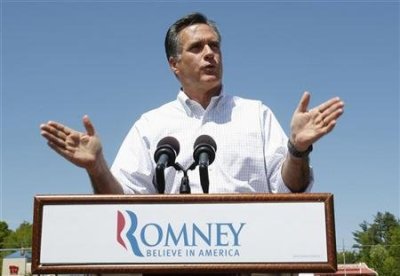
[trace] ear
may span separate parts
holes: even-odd
[[[170,57],[168,61],[170,67],[174,74],[175,74],[176,76],[179,71],[178,67],[177,66],[178,62],[174,57]]]

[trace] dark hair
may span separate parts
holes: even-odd
[[[178,34],[185,28],[192,25],[199,24],[206,24],[213,28],[217,35],[220,42],[221,40],[221,36],[215,22],[211,21],[204,15],[200,13],[196,12],[197,13],[192,13],[185,16],[179,19],[172,25],[170,27],[167,32],[165,39],[165,50],[168,61],[171,56],[177,58],[181,50],[180,47],[180,43]]]

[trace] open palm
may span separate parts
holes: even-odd
[[[74,164],[89,170],[95,166],[96,159],[101,153],[102,147],[100,139],[96,134],[94,127],[88,116],[83,116],[83,123],[86,130],[86,133],[76,131],[59,123],[52,121],[49,122],[40,126],[42,136],[47,139],[49,147]]]
[[[336,97],[329,100],[312,109],[308,110],[308,105],[310,101],[310,94],[306,91],[302,97],[298,106],[293,115],[291,123],[291,135],[290,139],[297,149],[301,151],[305,150],[323,136],[332,131],[336,124],[337,120],[343,113],[344,104],[340,99]]]

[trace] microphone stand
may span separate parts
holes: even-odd
[[[164,174],[165,166],[158,166],[157,165],[156,170],[155,178],[153,178],[153,184],[155,184],[157,190],[160,194],[164,194],[165,186],[165,176]]]
[[[177,171],[181,171],[183,172],[183,176],[181,182],[180,190],[180,194],[189,194],[191,193],[191,189],[190,187],[188,173],[187,175],[188,170],[194,170],[196,166],[196,162],[194,162],[190,167],[186,169],[181,165],[179,163],[175,163],[174,166],[174,167]]]
[[[208,169],[208,165],[200,164],[199,167],[200,180],[203,191],[203,193],[208,194],[209,192],[209,180]]]

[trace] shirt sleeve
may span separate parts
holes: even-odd
[[[147,139],[143,135],[140,130],[137,122],[131,129],[122,144],[111,168],[111,171],[114,176],[119,182],[123,188],[125,194],[152,194],[156,193],[156,190],[152,180],[153,176],[152,172],[154,171],[152,159],[150,152],[150,146],[146,143]]]
[[[287,144],[288,139],[287,136],[271,110],[267,107],[263,105],[261,110],[262,112],[262,122],[263,130],[265,162],[268,186],[271,193],[291,193],[291,191],[284,182],[282,176],[282,165],[288,153]],[[305,192],[310,192],[314,181],[313,171],[310,166],[310,181]]]

